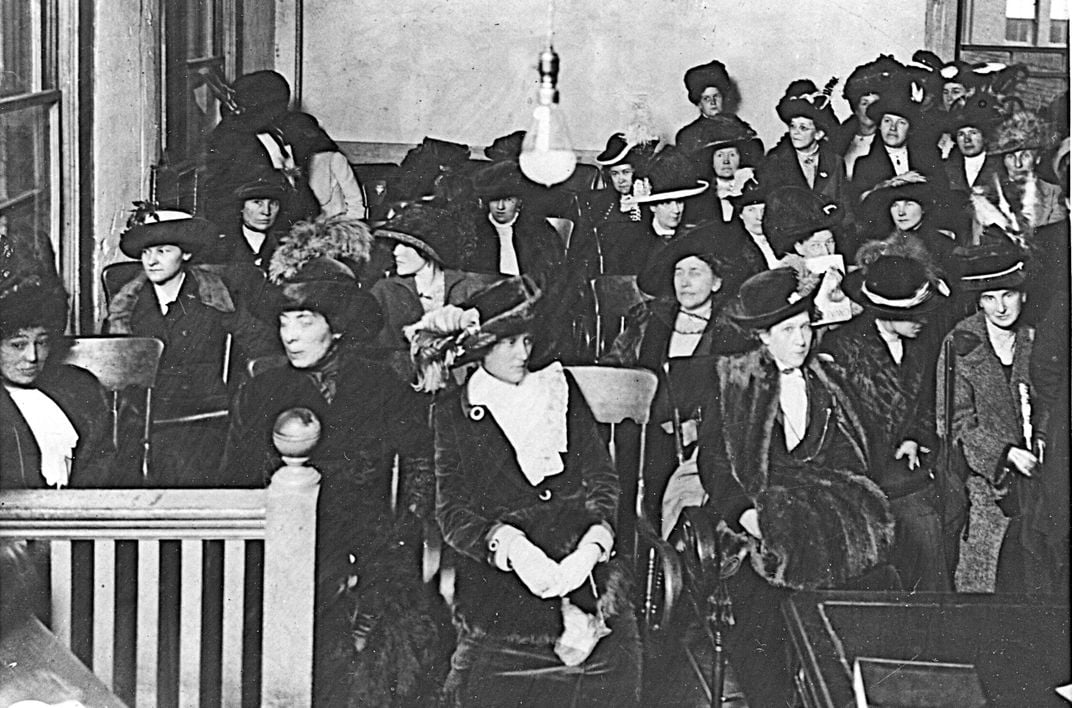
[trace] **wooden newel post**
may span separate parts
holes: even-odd
[[[262,706],[308,707],[312,703],[313,640],[317,507],[321,476],[318,470],[304,465],[320,437],[321,423],[308,408],[294,408],[281,413],[274,426],[273,441],[283,458],[284,466],[274,473],[267,491],[263,603],[264,617],[262,672]]]

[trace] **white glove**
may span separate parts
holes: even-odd
[[[510,566],[517,576],[534,595],[544,599],[560,595],[561,579],[560,566],[549,558],[544,552],[524,536],[519,536],[510,542],[507,554]]]
[[[580,546],[559,563],[560,581],[559,595],[564,596],[583,585],[587,581],[603,552],[601,548],[595,543],[587,543]]]

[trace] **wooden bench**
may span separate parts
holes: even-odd
[[[244,605],[247,543],[264,543],[260,704],[271,706],[310,706],[312,699],[312,676],[316,510],[320,474],[293,458],[273,476],[269,488],[248,490],[222,489],[200,490],[177,489],[4,491],[0,496],[0,536],[46,542],[50,562],[51,630],[65,646],[71,647],[72,626],[88,621],[75,613],[72,589],[80,574],[73,574],[72,544],[87,540],[92,546],[93,586],[78,591],[92,593],[92,670],[108,688],[115,690],[115,636],[117,584],[135,582],[134,578],[117,576],[117,543],[136,543],[136,563],[135,696],[138,707],[158,705],[158,635],[163,625],[160,610],[162,543],[180,546],[179,598],[167,598],[179,604],[178,701],[181,706],[200,704],[202,641],[207,637],[222,636],[220,698],[224,706],[242,705],[243,626],[249,610]],[[208,541],[223,545],[221,627],[202,627],[202,594],[208,591],[201,573]]]

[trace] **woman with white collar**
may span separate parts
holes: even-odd
[[[1019,515],[1016,486],[1028,483],[1038,467],[1041,451],[1031,432],[1031,404],[1034,394],[1029,368],[1034,330],[1022,323],[1020,315],[1026,302],[1024,254],[1010,241],[962,250],[961,290],[976,294],[979,311],[960,321],[944,339],[951,343],[955,361],[951,425],[946,423],[946,347],[942,352],[937,369],[936,408],[939,435],[950,429],[954,446],[963,453],[969,472],[967,487],[971,501],[967,540],[961,542],[959,563],[950,559],[956,570],[956,590],[963,592],[1019,592],[1022,556],[1019,547]]]
[[[512,278],[481,292],[466,309],[449,307],[429,314],[409,331],[425,389],[441,389],[443,374],[452,363],[481,362],[464,386],[443,394],[434,405],[438,521],[446,542],[458,551],[455,614],[460,633],[445,691],[459,706],[513,705],[523,695],[531,705],[635,705],[639,683],[639,646],[631,603],[625,589],[626,566],[612,559],[620,489],[616,471],[598,434],[592,413],[575,382],[557,361],[537,371],[528,371],[538,291],[527,278]]]
[[[60,284],[51,277],[36,275],[19,275],[4,279],[0,286],[0,479],[0,489],[82,486],[105,486],[105,476],[113,471],[108,407],[103,390],[93,375],[82,369],[57,363],[66,317],[66,294]]]

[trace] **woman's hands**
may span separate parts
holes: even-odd
[[[594,543],[588,543],[579,547],[559,563],[560,577],[561,582],[559,595],[566,595],[583,585],[590,575],[602,554],[600,547]]]
[[[1007,454],[1007,462],[1009,467],[1026,477],[1031,477],[1039,463],[1038,458],[1032,453],[1025,449],[1017,447],[1011,447]]]
[[[613,534],[605,524],[597,524],[590,527],[578,543],[574,551],[557,563],[551,560],[544,551],[530,541],[520,529],[504,525],[496,533],[493,562],[500,569],[513,571],[531,593],[543,599],[565,596],[582,586],[588,579],[597,564],[602,560],[607,560],[613,544]]]
[[[560,595],[562,582],[559,564],[553,561],[540,549],[522,535],[512,540],[508,553],[510,566],[518,577],[533,594],[544,599]]]

